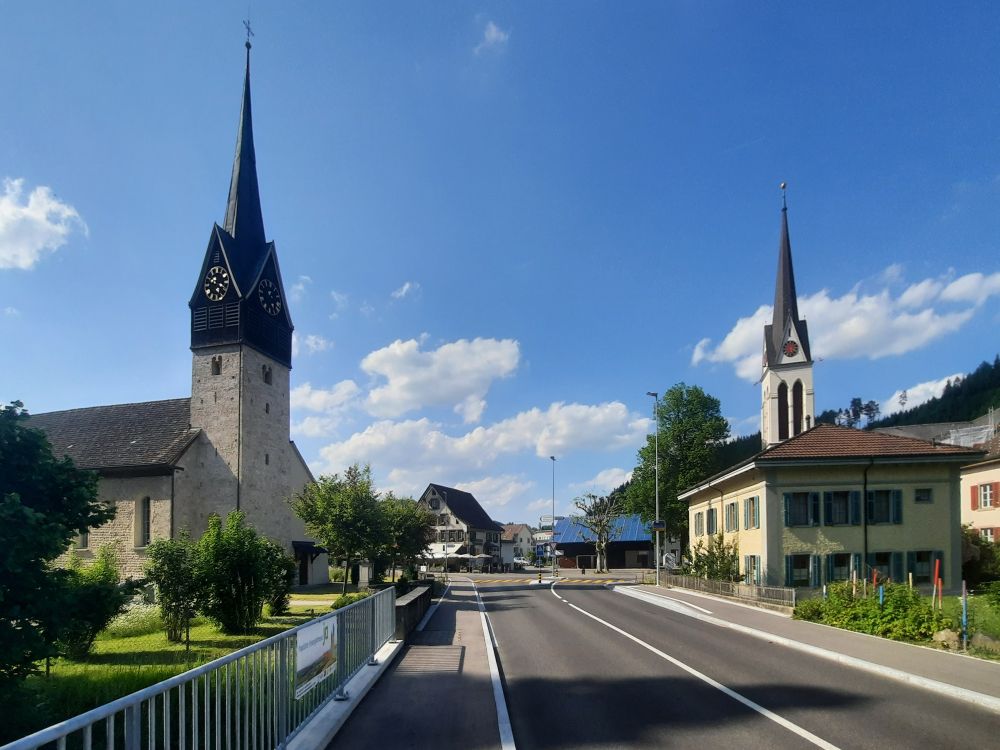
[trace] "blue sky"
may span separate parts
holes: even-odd
[[[381,486],[416,495],[430,481],[471,489],[498,521],[532,521],[550,508],[553,453],[558,511],[581,492],[609,490],[624,478],[649,427],[650,391],[693,382],[718,397],[738,434],[758,429],[761,330],[773,296],[782,180],[788,182],[789,219],[801,312],[811,326],[818,410],[843,406],[855,395],[890,405],[894,392],[909,388],[910,403],[1000,350],[1000,99],[996,96],[999,7],[996,3],[750,4],[740,2],[360,3],[256,3],[252,6],[254,127],[266,231],[276,242],[297,335],[293,374],[293,436],[315,472],[338,471],[354,460],[370,461]],[[190,393],[188,301],[213,223],[223,219],[241,96],[245,3],[0,3],[4,116],[0,118],[0,398],[23,400],[32,412],[183,396]]]

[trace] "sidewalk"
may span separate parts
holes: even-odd
[[[896,679],[902,679],[929,687],[924,681],[932,681],[954,687],[955,696],[981,703],[992,703],[994,711],[1000,709],[1000,663],[916,645],[908,644],[810,622],[796,620],[770,611],[733,603],[708,595],[682,589],[642,585],[628,588],[647,596],[665,599],[662,603],[699,619],[718,625],[749,629],[793,642],[805,650],[827,652],[819,655],[843,661],[857,660],[868,663],[866,668]],[[977,701],[975,695],[957,695],[963,691],[988,696],[986,701]],[[702,609],[692,609],[684,604]],[[907,679],[906,674],[916,679]]]
[[[352,714],[326,750],[379,750],[435,747],[500,748],[499,730],[484,635],[474,589],[471,583],[456,581],[422,630],[413,632],[409,644]]]

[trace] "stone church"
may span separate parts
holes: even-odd
[[[45,431],[57,456],[68,455],[78,467],[98,472],[100,499],[117,507],[115,520],[80,536],[77,547],[81,557],[89,557],[102,543],[117,542],[125,576],[141,576],[146,546],[155,538],[174,538],[186,529],[196,538],[206,529],[208,516],[240,509],[259,532],[281,543],[297,559],[299,584],[327,582],[327,556],[309,537],[286,501],[314,477],[290,437],[289,395],[293,329],[274,242],[266,241],[255,162],[250,91],[250,45],[248,41],[242,107],[224,225],[214,224],[189,304],[193,383],[190,398],[83,408],[32,415],[27,425]]]

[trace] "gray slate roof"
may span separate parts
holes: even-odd
[[[492,520],[472,494],[464,491],[432,483],[428,487],[433,487],[444,500],[452,513],[471,528],[502,532],[504,527]]]
[[[78,468],[98,470],[165,469],[174,464],[200,430],[190,428],[190,398],[83,408],[30,415],[26,426],[45,432],[57,457],[68,456]]]

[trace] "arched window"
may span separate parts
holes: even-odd
[[[222,358],[221,356],[216,356],[211,358],[211,373],[214,377],[221,374]]]
[[[803,431],[803,386],[801,381],[796,381],[792,390],[792,405],[793,431],[796,436]]]
[[[789,437],[788,432],[789,421],[788,416],[788,387],[783,381],[779,386],[777,391],[778,405],[778,440],[785,440]]]
[[[266,365],[262,365],[262,374],[264,383],[270,385],[272,382],[272,368]]]

